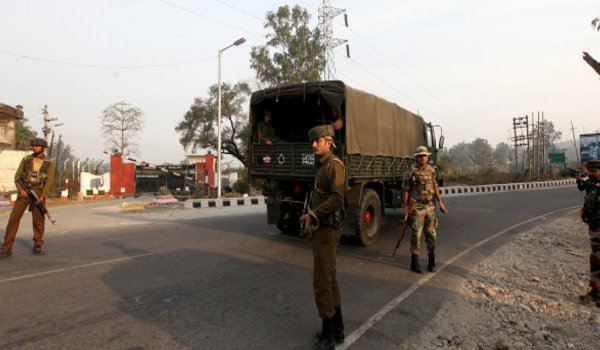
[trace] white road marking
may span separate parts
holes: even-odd
[[[5,283],[32,278],[53,274],[70,271],[88,268],[91,267],[103,265],[110,264],[123,261],[132,260],[156,254],[155,252],[146,253],[130,256],[100,261],[74,266],[54,270],[50,270],[36,273],[9,278],[4,279],[0,279],[0,284]]]
[[[351,346],[365,333],[371,328],[387,314],[413,293],[435,276],[437,273],[429,273],[414,284],[383,307],[368,319],[359,327],[353,332],[345,338],[345,342],[342,345],[336,346],[336,350],[343,350],[347,349]],[[547,216],[563,211],[579,208],[581,206],[573,206],[575,207],[562,208],[527,220],[509,227],[481,241],[459,253],[453,257],[444,264],[438,268],[438,272],[443,271],[447,267],[452,264],[465,255],[505,233],[525,224],[538,220],[543,219]]]

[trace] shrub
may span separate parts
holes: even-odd
[[[236,192],[243,193],[247,193],[249,188],[249,185],[247,181],[243,179],[241,179],[239,180],[233,184],[233,188]]]

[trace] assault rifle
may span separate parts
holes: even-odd
[[[406,210],[406,215],[402,223],[400,224],[402,225],[400,231],[398,239],[394,250],[393,255],[394,256],[399,248],[400,244],[403,239],[411,216],[414,210],[415,205],[416,201],[415,199],[411,198],[408,203],[408,207]]]
[[[28,187],[22,179],[18,179],[17,182],[26,192],[30,201],[29,210],[30,211],[32,211],[34,206],[37,206],[42,213],[43,215],[47,216],[50,222],[54,225],[55,225],[55,220],[52,219],[48,211],[43,202],[40,201],[40,199],[35,192]]]

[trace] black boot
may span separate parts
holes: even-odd
[[[419,260],[418,255],[414,254],[412,254],[411,257],[411,264],[410,269],[415,272],[418,273],[423,273],[419,264]]]
[[[433,251],[429,251],[428,258],[429,258],[428,263],[428,271],[431,272],[435,272],[437,271],[435,261],[435,251],[431,250]]]
[[[578,296],[580,300],[585,303],[590,302],[600,302],[600,290],[595,288],[593,288],[586,294]]]
[[[8,258],[12,256],[12,252],[10,251],[0,250],[0,259]]]
[[[336,312],[333,318],[333,336],[334,340],[337,344],[341,344],[343,343],[345,338],[344,331],[344,326],[342,317],[341,306],[337,306],[335,310]]]
[[[319,336],[318,340],[314,347],[315,350],[334,350],[335,344],[333,336],[333,332],[334,326],[333,318],[329,319],[322,319],[322,329],[318,336]]]

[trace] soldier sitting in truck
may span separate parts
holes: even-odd
[[[269,110],[265,110],[264,115],[264,120],[260,122],[257,126],[258,142],[262,144],[271,145],[279,140],[279,139],[275,132],[275,129],[271,123],[272,119],[272,112]]]

